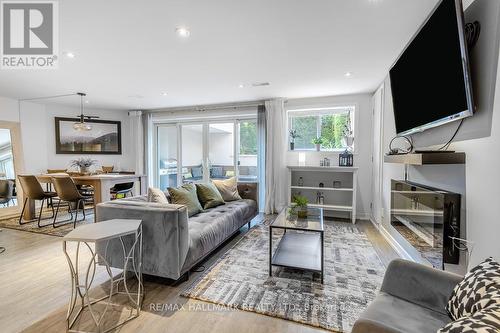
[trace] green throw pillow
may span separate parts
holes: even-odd
[[[170,195],[170,200],[172,204],[177,204],[186,206],[188,211],[188,216],[190,217],[197,214],[203,210],[198,199],[196,188],[196,186],[192,184],[185,184],[180,187],[176,188],[167,188]]]
[[[224,204],[224,201],[221,195],[215,185],[211,183],[206,183],[204,184],[196,184],[197,194],[198,194],[198,198],[204,209],[207,209],[219,206]]]

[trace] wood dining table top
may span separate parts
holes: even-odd
[[[50,174],[42,174],[36,175],[37,179],[42,182],[50,182],[50,178],[57,177],[70,177],[75,180],[120,180],[135,179],[145,177],[145,175],[133,174],[107,174],[85,175],[72,175],[65,173],[52,173]]]

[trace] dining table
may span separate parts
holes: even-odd
[[[71,177],[76,185],[83,185],[92,186],[94,190],[94,216],[97,216],[96,206],[100,203],[110,201],[111,199],[110,189],[117,184],[128,183],[133,182],[134,184],[132,191],[134,195],[145,195],[147,192],[147,175],[129,174],[107,174],[85,175],[69,175],[65,173],[51,173],[49,174],[40,174],[35,176],[41,184],[52,184],[52,177]],[[27,205],[23,217],[26,220],[31,220],[35,218],[35,201],[28,198]]]

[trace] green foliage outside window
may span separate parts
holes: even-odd
[[[321,117],[321,136],[323,140],[321,148],[328,150],[346,148],[343,145],[342,139],[344,135],[344,130],[348,124],[348,114],[337,114],[333,115],[326,115]]]
[[[240,122],[240,155],[257,155],[257,130],[255,122]]]
[[[345,134],[345,130],[349,125],[349,113],[337,113],[335,114],[314,116],[291,116],[290,121],[291,129],[296,130],[299,137],[295,139],[295,150],[313,150],[314,148],[313,140],[319,137],[322,138],[321,150],[331,150],[344,148],[342,140]]]
[[[292,125],[293,129],[297,131],[298,136],[295,140],[295,149],[313,149],[314,147],[312,140],[317,137],[317,116],[308,116],[304,117],[300,116],[298,117],[293,117],[292,121]]]

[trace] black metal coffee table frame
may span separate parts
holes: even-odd
[[[298,218],[291,213],[290,208],[286,208],[270,225],[269,236],[269,276],[272,276],[272,272],[273,266],[312,271],[321,275],[321,283],[324,284],[324,238],[323,215],[323,210],[319,208],[310,209],[311,218],[303,219]],[[273,229],[284,229],[284,234],[273,254]]]

